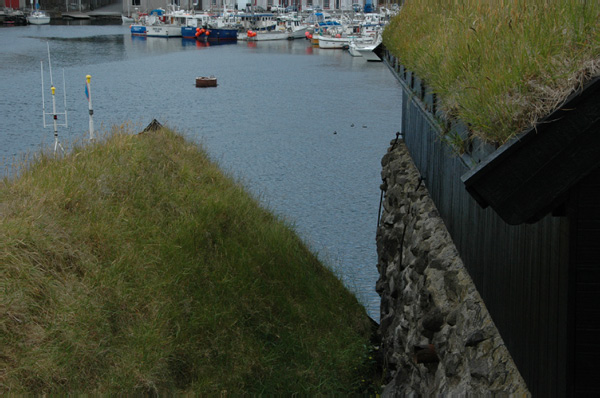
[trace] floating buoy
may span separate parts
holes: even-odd
[[[210,31],[206,30],[205,33],[206,36],[209,36],[210,35]]]
[[[200,36],[200,32],[196,32],[195,36],[198,37]]]

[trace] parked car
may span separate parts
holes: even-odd
[[[285,12],[285,8],[281,6],[276,5],[272,5],[274,6],[271,6],[270,11],[273,13],[281,13]]]
[[[290,6],[289,6],[285,8],[285,12],[287,13],[292,12],[296,12],[298,11],[298,7],[294,5]]]
[[[356,12],[360,12],[362,7],[359,3],[354,3],[353,2],[352,7],[355,13]]]

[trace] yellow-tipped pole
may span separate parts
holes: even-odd
[[[56,107],[56,97],[55,99],[56,89],[53,83],[52,68],[49,45],[47,43],[48,53],[48,62],[50,73],[50,84],[52,99],[52,114],[54,134],[54,151],[55,155],[59,147],[64,153],[64,149],[58,139],[58,132],[57,127],[59,126],[58,121],[58,115]],[[46,124],[46,116],[50,113],[46,113],[45,109],[44,88],[44,76],[43,63],[41,60],[41,69],[42,91],[42,102],[43,124],[44,128],[48,127]],[[64,97],[65,111],[59,114],[64,116],[65,120],[64,124],[59,124],[68,128],[66,102],[66,87],[64,75],[64,68],[63,70],[63,83]]]
[[[90,140],[94,140],[94,133],[93,112],[92,104],[91,85],[91,75],[87,74],[89,75],[86,75],[86,88],[87,88],[86,92],[88,100],[89,110],[89,128]]]
[[[53,111],[52,109],[53,117],[53,124],[55,141],[54,146],[54,152],[55,154],[59,146],[58,136],[57,125],[57,115],[56,108],[55,93],[56,89],[52,84],[51,88],[52,100]]]

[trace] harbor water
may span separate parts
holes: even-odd
[[[214,161],[242,183],[268,208],[288,221],[319,257],[338,274],[364,305],[372,318],[379,320],[379,297],[374,289],[378,276],[375,237],[380,196],[380,162],[396,132],[400,129],[401,91],[395,78],[383,63],[372,63],[350,56],[346,50],[324,50],[313,47],[308,40],[239,43],[207,46],[192,40],[131,37],[128,25],[49,25],[0,28],[0,168],[9,174],[14,163],[54,143],[53,127],[43,128],[41,61],[44,65],[46,112],[52,111],[47,48],[51,52],[53,82],[56,87],[57,112],[63,112],[65,91],[69,127],[58,127],[59,140],[65,147],[88,136],[88,103],[85,93],[85,76],[90,74],[95,127],[106,132],[113,126],[129,122],[139,131],[154,119],[173,128],[204,147]],[[195,88],[195,77],[217,76],[218,86],[214,88]]]

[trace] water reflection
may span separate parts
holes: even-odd
[[[93,26],[122,25],[122,21],[120,19],[104,18],[75,19],[67,18],[52,18],[50,25],[65,26]]]

